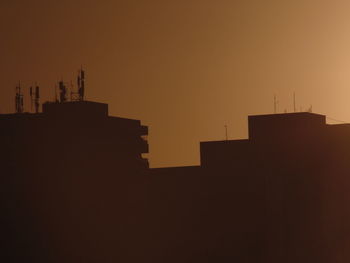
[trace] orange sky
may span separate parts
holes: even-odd
[[[350,2],[334,0],[323,1],[257,0],[213,1],[206,0],[166,1],[162,0],[124,1],[95,1],[71,0],[51,1],[37,0],[27,1],[12,0],[0,2],[0,56],[1,82],[0,113],[13,112],[14,88],[19,79],[26,89],[36,80],[42,88],[43,100],[52,99],[54,83],[62,77],[67,81],[74,80],[81,63],[86,70],[87,99],[110,103],[110,115],[139,119],[149,127],[150,163],[153,167],[199,164],[199,141],[224,139],[226,123],[230,139],[247,137],[247,115],[273,113],[273,94],[277,95],[279,102],[279,111],[291,111],[293,106],[292,95],[296,91],[297,107],[306,110],[312,103],[314,112],[325,114],[341,120],[350,121]]]

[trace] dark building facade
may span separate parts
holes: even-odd
[[[108,105],[89,101],[76,101],[60,103],[47,103],[43,105],[43,112],[38,114],[22,113],[0,115],[1,193],[3,208],[3,234],[3,250],[0,256],[6,257],[1,262],[88,262],[83,251],[91,240],[83,235],[100,236],[90,231],[95,228],[92,222],[100,225],[99,229],[105,227],[105,232],[109,231],[104,224],[111,225],[109,221],[114,215],[113,206],[126,197],[121,194],[129,184],[148,169],[148,162],[141,154],[149,152],[147,139],[148,127],[141,125],[141,121],[108,116]],[[104,222],[95,220],[104,205],[108,213],[103,215]]]
[[[125,167],[126,171],[148,167],[148,161],[142,158],[142,154],[148,152],[148,144],[146,139],[148,132],[148,127],[140,125],[141,121],[108,116],[108,104],[85,101],[75,101],[77,102],[54,103],[43,103],[43,112],[36,114],[24,113],[5,115],[0,115],[0,129],[3,147],[1,151],[6,158],[10,158],[8,163],[15,167],[26,167],[22,164],[30,161],[29,166],[34,165],[36,161],[44,168],[50,170],[45,164],[49,164],[56,169],[68,169],[85,167],[91,165],[98,165],[100,169],[116,165]]]
[[[243,262],[348,262],[350,258],[350,238],[348,233],[350,218],[349,200],[350,180],[350,125],[327,125],[325,116],[311,113],[298,113],[248,116],[249,138],[244,140],[202,142],[200,146],[201,166],[158,168],[150,169],[142,154],[148,152],[148,145],[145,137],[149,131],[140,121],[108,116],[108,108],[106,104],[82,101],[44,104],[42,113],[0,115],[1,164],[3,168],[1,181],[2,229],[2,262]]]
[[[313,262],[345,262],[350,259],[349,246],[350,237],[347,233],[350,210],[346,205],[350,198],[350,172],[350,124],[327,125],[325,116],[307,112],[297,113],[248,116],[249,138],[241,140],[200,142],[201,165],[196,167],[181,167],[153,169],[152,173],[157,177],[166,176],[186,179],[180,184],[187,184],[190,178],[203,187],[201,194],[206,195],[205,205],[217,216],[216,220],[210,221],[197,215],[192,217],[207,224],[206,233],[213,231],[221,237],[215,242],[225,241],[217,248],[209,245],[216,237],[210,236],[203,246],[214,252],[219,261],[222,256],[225,262]],[[183,203],[196,198],[184,198]],[[185,187],[178,187],[174,193]],[[230,243],[230,250],[224,249]],[[215,227],[208,222],[215,223]]]

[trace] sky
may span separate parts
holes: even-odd
[[[0,113],[14,112],[14,87],[20,81],[25,94],[29,94],[29,86],[37,82],[42,92],[42,101],[53,100],[55,83],[61,79],[68,82],[75,81],[78,69],[83,66],[86,71],[86,96],[88,100],[109,103],[109,115],[142,120],[142,124],[149,126],[149,136],[150,152],[148,156],[151,167],[199,165],[199,141],[225,140],[225,125],[227,125],[229,139],[247,138],[247,115],[274,113],[274,94],[278,101],[278,112],[293,112],[293,93],[296,94],[297,111],[307,111],[311,105],[314,113],[327,114],[329,123],[341,121],[350,122],[350,2],[337,0],[317,1],[263,0],[185,0],[172,1],[156,0],[101,1],[65,0],[58,1],[42,0],[1,0],[0,5],[0,72],[1,80]],[[29,95],[25,99],[25,110],[30,111]]]

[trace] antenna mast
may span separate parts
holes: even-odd
[[[59,86],[59,93],[60,103],[63,103],[67,101],[67,90],[66,86],[65,86],[63,81],[62,80],[58,82]]]
[[[39,86],[36,86],[35,89],[35,97],[34,101],[35,109],[35,113],[39,113],[40,101],[40,90]]]
[[[30,88],[30,93],[31,107],[31,111],[33,111],[33,103],[35,107],[35,113],[39,113],[40,101],[40,91],[39,87],[35,82],[35,89],[34,91],[32,85]]]
[[[16,85],[15,105],[15,112],[18,113],[23,113],[24,109],[24,103],[23,94],[21,93],[21,89],[20,82],[17,87]]]
[[[79,101],[84,101],[85,91],[85,71],[81,68],[79,71],[77,80],[78,86]]]
[[[85,72],[82,68],[78,71],[77,82],[77,91],[75,92],[72,91],[71,94],[71,100],[74,101],[84,101],[85,91]]]
[[[33,89],[31,85],[30,90],[30,95],[31,107],[31,111],[33,111]]]

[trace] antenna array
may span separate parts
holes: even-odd
[[[17,87],[16,85],[15,105],[15,112],[18,113],[23,113],[24,109],[24,97],[22,93],[21,94],[21,89],[20,82]]]
[[[35,85],[35,89],[32,88],[34,87],[30,87],[31,106],[31,110],[33,110],[33,103],[35,107],[35,113],[39,113],[40,101],[40,90],[39,86]]]
[[[63,80],[59,81],[58,86],[59,84],[59,100],[62,104],[63,103],[67,101],[67,89],[63,81],[61,81]]]
[[[84,101],[85,95],[85,72],[82,68],[78,71],[77,82],[77,90],[75,93],[73,90],[73,83],[71,83],[70,91],[70,101]],[[64,103],[69,100],[68,95],[68,89],[65,82],[62,80],[58,82],[58,86],[55,84],[55,103]],[[33,111],[33,105],[35,113],[39,113],[40,105],[40,89],[35,82],[35,85],[30,87],[29,96],[30,94],[31,107],[31,111]],[[15,113],[24,113],[24,96],[22,93],[20,82],[15,89],[16,93],[15,98]]]
[[[85,91],[85,72],[82,68],[78,71],[77,82],[77,92],[71,91],[71,101],[84,101]]]

